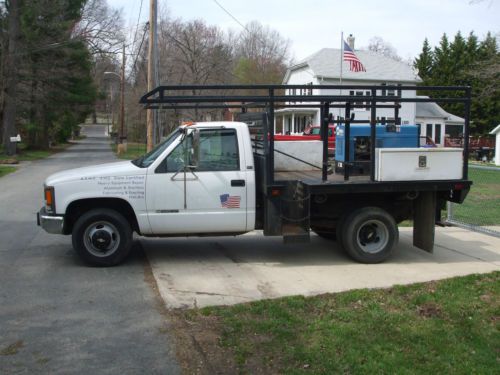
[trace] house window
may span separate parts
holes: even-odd
[[[426,137],[428,137],[432,139],[433,138],[432,135],[432,131],[433,125],[431,124],[426,124]]]
[[[435,133],[434,142],[437,144],[441,144],[441,124],[435,124]]]
[[[353,108],[356,110],[363,110],[363,108],[362,107],[366,104],[362,101],[356,101],[352,103],[352,104],[360,107]],[[348,93],[350,93],[350,96],[363,96],[363,91],[354,91],[352,90]]]
[[[371,103],[372,102],[369,101],[365,102],[365,108],[366,110],[370,110],[370,107]],[[371,92],[369,91],[365,91],[365,95],[367,96],[371,96]]]
[[[401,97],[401,89],[398,89],[397,91],[394,89],[388,89],[384,86],[387,86],[387,83],[382,83],[381,86],[383,86],[381,93],[382,96],[397,96]],[[398,86],[401,86],[401,84],[398,84]],[[393,85],[392,83],[391,85]]]
[[[463,126],[459,125],[446,125],[445,128],[445,134],[451,137],[460,137],[463,131]]]
[[[313,92],[312,88],[308,88],[307,91],[307,95],[312,95],[313,93]],[[312,86],[314,84],[311,82],[307,84],[310,85],[308,86]]]

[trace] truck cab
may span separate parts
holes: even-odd
[[[38,214],[38,222],[48,233],[73,234],[73,245],[79,254],[89,263],[103,265],[115,264],[123,259],[130,249],[132,231],[145,236],[181,236],[212,234],[241,234],[254,229],[256,208],[254,163],[247,124],[236,122],[201,122],[179,127],[147,154],[135,160],[75,169],[57,173],[47,178],[45,182],[45,205]]]

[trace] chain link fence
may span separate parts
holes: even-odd
[[[469,164],[469,179],[474,182],[469,193],[463,204],[457,204],[448,202],[447,217],[447,222],[451,224],[472,230],[500,237],[500,168]]]

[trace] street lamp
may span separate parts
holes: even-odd
[[[110,76],[112,75],[120,79],[120,124],[119,139],[119,143],[123,143],[124,138],[125,140],[124,131],[124,117],[125,113],[124,108],[124,74],[124,70],[122,66],[122,73],[120,76],[118,73],[110,71],[105,71],[104,73],[105,77],[106,75]]]

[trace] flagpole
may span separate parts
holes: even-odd
[[[340,62],[340,75],[339,82],[340,86],[342,86],[342,82],[343,66],[343,62],[344,46],[343,31],[341,31],[341,37]],[[342,94],[342,88],[340,88],[340,97]],[[341,114],[341,108],[339,108],[339,117]]]

